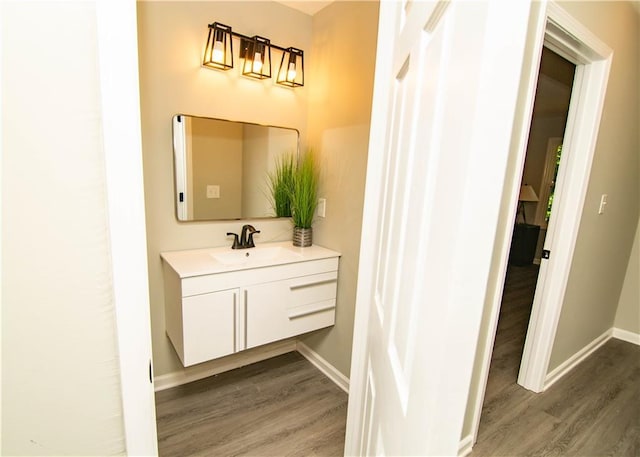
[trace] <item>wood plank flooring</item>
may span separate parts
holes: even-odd
[[[336,456],[343,455],[347,405],[347,395],[298,353],[294,352],[198,381],[159,392],[156,396],[159,453],[160,457],[181,456]]]
[[[640,456],[640,347],[617,340],[611,340],[546,392],[535,394],[519,386],[516,382],[538,270],[534,267],[509,267],[478,439],[470,456]],[[343,454],[348,396],[301,356],[294,352],[199,381],[157,393],[156,400],[160,456],[338,456]]]
[[[524,267],[509,267],[485,400],[477,442],[471,453],[472,457],[487,456],[640,456],[640,347],[617,340],[611,340],[563,378],[542,394],[535,394],[517,385],[516,383],[537,273],[537,266]]]

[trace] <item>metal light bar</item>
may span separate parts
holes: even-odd
[[[228,70],[234,67],[232,37],[240,38],[240,52],[239,57],[244,60],[241,73],[246,76],[258,79],[266,79],[271,77],[271,48],[276,49],[282,52],[282,58],[275,83],[292,88],[304,86],[304,51],[291,47],[285,48],[272,43],[267,38],[256,36],[250,37],[234,31],[231,27],[220,23],[215,22],[208,25],[209,32],[202,65],[208,68],[220,70]]]

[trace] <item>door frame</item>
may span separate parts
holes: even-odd
[[[155,400],[152,375],[152,358],[143,176],[139,92],[136,2],[132,0],[120,1],[98,0],[96,4],[98,72],[101,96],[100,100],[105,169],[109,240],[110,245],[114,302],[122,403],[122,416],[126,455],[158,455],[155,410]]]
[[[563,145],[563,156],[567,160],[561,161],[556,192],[562,192],[549,223],[544,249],[554,247],[550,260],[541,260],[540,272],[518,379],[520,385],[535,392],[543,392],[549,385],[547,373],[570,271],[588,184],[604,102],[613,51],[588,29],[553,1],[541,4],[537,14],[535,35],[532,39],[535,48],[531,55],[537,62],[530,62],[530,74],[526,97],[531,115],[523,120],[528,126],[520,126],[520,137],[514,141],[518,148],[519,179],[514,179],[513,186],[519,183],[522,176],[542,48],[546,47],[577,65]],[[498,283],[490,303],[489,331],[482,343],[485,348],[479,380],[482,384],[470,402],[474,402],[472,444],[476,441],[485,394],[506,274],[511,237],[507,236],[503,241],[501,263],[497,271]],[[510,222],[514,223],[517,194],[514,190],[511,194]]]

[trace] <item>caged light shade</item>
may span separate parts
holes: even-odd
[[[208,37],[203,59],[203,66],[223,70],[227,70],[233,68],[232,27],[217,22],[208,25],[209,29]]]
[[[271,49],[270,40],[259,36],[254,36],[252,39],[241,39],[241,52],[240,57],[244,59],[242,74],[257,79],[265,79],[271,77]]]
[[[283,51],[282,57],[276,81],[279,84],[291,87],[299,87],[304,85],[304,54],[302,50],[291,47]]]

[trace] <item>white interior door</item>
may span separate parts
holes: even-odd
[[[350,399],[345,453],[351,455],[457,455],[484,303],[518,93],[529,11],[527,2],[462,2],[382,1],[380,8],[380,25],[356,311]]]

